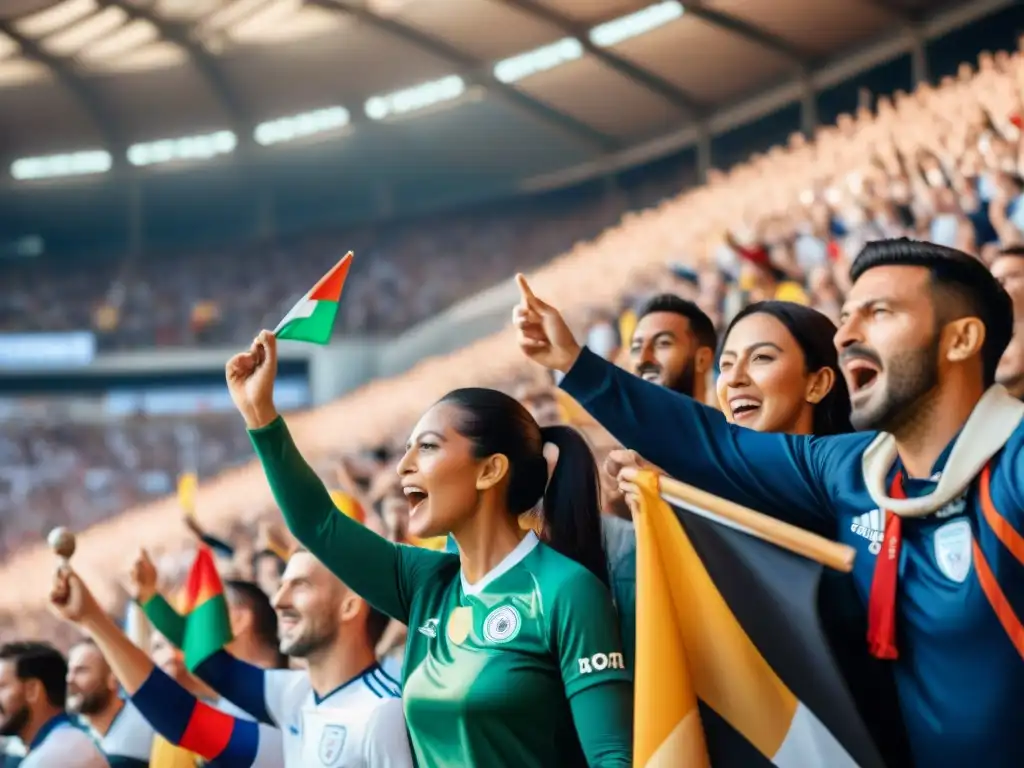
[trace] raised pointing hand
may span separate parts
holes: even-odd
[[[523,354],[532,360],[550,369],[569,372],[580,353],[581,349],[568,326],[557,309],[539,299],[533,292],[523,274],[517,274],[516,279],[520,294],[520,300],[513,310],[513,323],[516,329],[518,344]]]

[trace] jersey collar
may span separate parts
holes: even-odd
[[[379,663],[374,663],[348,680],[342,683],[321,697],[314,689],[312,690],[315,704],[317,706],[357,681],[362,679],[368,675],[372,674],[375,670],[379,669]]]
[[[463,571],[460,570],[460,576],[463,592],[467,595],[477,595],[498,578],[510,570],[525,558],[540,542],[535,532],[531,531],[501,562],[474,584],[468,582]]]
[[[62,712],[49,719],[38,731],[28,746],[28,751],[30,752],[40,746],[51,733],[58,728],[65,725],[73,725],[69,717],[66,713]]]

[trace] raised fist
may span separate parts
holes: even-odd
[[[226,378],[229,391],[235,405],[245,420],[247,427],[253,429],[265,426],[278,417],[273,402],[273,389],[277,366],[276,337],[270,332],[265,330],[260,332],[247,352],[240,353],[231,358],[226,365]]]
[[[92,594],[78,576],[66,565],[61,565],[55,570],[50,595],[50,607],[51,611],[66,621],[79,625],[85,624],[92,619],[103,615],[101,609]]]

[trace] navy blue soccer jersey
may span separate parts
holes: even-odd
[[[1024,628],[1024,427],[1019,427],[982,475],[964,495],[928,517],[903,519],[897,602],[898,659],[892,663],[902,712],[916,765],[926,768],[1024,766]],[[585,350],[560,385],[622,443],[682,481],[851,545],[857,552],[853,578],[862,610],[867,604],[886,519],[865,488],[861,459],[875,433],[811,437],[756,432],[728,424],[721,412],[626,373]],[[928,480],[908,479],[904,488],[909,497],[932,491],[951,450],[947,446]]]

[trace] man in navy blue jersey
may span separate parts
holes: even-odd
[[[1024,765],[1024,547],[1024,405],[994,384],[996,368],[1013,332],[1012,300],[980,262],[959,251],[901,239],[868,244],[850,270],[853,283],[835,340],[851,394],[852,420],[859,433],[828,438],[754,432],[728,424],[719,412],[639,379],[581,349],[557,311],[534,296],[520,276],[522,299],[514,314],[520,348],[535,362],[566,373],[561,386],[626,446],[683,481],[856,547],[854,575],[858,596],[868,611],[868,647],[876,657],[891,660],[915,763],[928,768],[979,765],[994,768]],[[625,466],[619,478],[628,493],[634,470]]]

